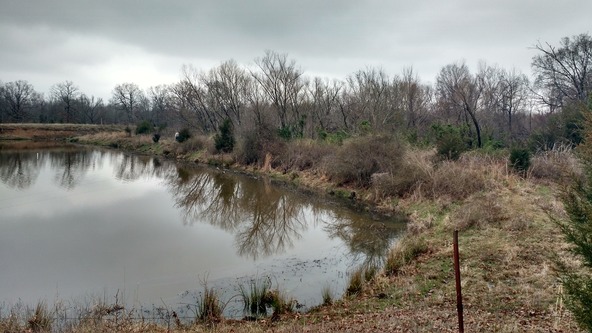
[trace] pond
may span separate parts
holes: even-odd
[[[185,164],[150,156],[144,156],[85,146],[27,143],[0,143],[0,304],[34,304],[42,299],[50,303],[58,300],[97,297],[109,302],[119,302],[135,308],[152,309],[162,306],[188,311],[194,306],[204,283],[218,291],[221,299],[228,303],[224,314],[231,317],[243,316],[240,297],[236,297],[240,286],[261,278],[269,279],[272,284],[307,308],[318,305],[322,301],[321,290],[328,287],[336,298],[344,293],[349,272],[364,263],[380,261],[405,228],[402,218],[386,218],[355,210],[341,202],[310,194],[269,180],[210,167]]]

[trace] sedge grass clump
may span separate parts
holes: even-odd
[[[388,253],[384,267],[385,273],[388,275],[395,275],[399,274],[404,266],[408,264],[414,259],[420,255],[428,251],[428,246],[424,239],[420,237],[406,237],[400,240]]]
[[[244,313],[254,317],[258,317],[267,315],[267,307],[270,302],[269,295],[271,288],[271,279],[267,277],[265,278],[251,280],[247,288],[242,283],[239,287],[241,296],[243,301],[243,306]]]
[[[218,322],[222,319],[223,309],[224,308],[220,301],[217,292],[212,288],[208,288],[207,285],[204,285],[204,291],[198,304],[196,316],[197,321],[207,323],[213,323]]]
[[[325,306],[334,304],[333,303],[333,299],[334,299],[333,293],[329,285],[324,285],[321,291],[322,299],[322,305],[326,305]]]
[[[273,314],[276,315],[292,312],[296,303],[296,301],[278,290],[280,289],[272,289],[271,279],[268,277],[260,279],[255,279],[250,281],[248,288],[243,285],[239,286],[241,296],[243,300],[244,308],[243,308],[245,315],[251,316],[257,318],[266,316],[268,313],[268,309],[273,310]]]
[[[293,312],[296,301],[279,290],[275,289],[273,290],[269,290],[265,298],[265,301],[268,302],[268,306],[272,308],[274,315],[289,313]]]
[[[365,282],[364,271],[363,267],[360,267],[350,273],[349,279],[345,294],[348,296],[352,296],[360,294],[363,290]]]
[[[452,215],[452,228],[456,230],[466,230],[474,227],[497,226],[501,225],[505,221],[509,220],[510,216],[504,208],[502,202],[502,198],[493,193],[488,193],[484,194],[478,194],[468,200],[457,210]]]

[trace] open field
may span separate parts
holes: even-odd
[[[0,124],[0,139],[9,140],[62,140],[89,133],[123,131],[124,126],[116,125],[100,125],[78,124]]]
[[[563,292],[554,269],[554,256],[566,256],[566,246],[558,227],[551,218],[566,218],[558,194],[566,182],[580,174],[579,165],[572,152],[567,150],[554,151],[534,156],[528,173],[521,177],[507,166],[507,153],[501,150],[494,153],[475,151],[466,153],[457,161],[434,162],[434,152],[427,149],[410,148],[401,153],[404,163],[396,168],[418,172],[406,172],[406,183],[396,178],[364,186],[357,186],[350,183],[338,184],[321,163],[311,162],[329,154],[326,147],[310,142],[292,142],[283,147],[286,156],[271,156],[258,165],[241,165],[232,154],[215,155],[212,151],[210,138],[195,138],[182,144],[166,138],[154,144],[149,136],[127,136],[122,129],[110,128],[108,132],[81,127],[74,141],[130,150],[195,162],[226,166],[255,173],[314,190],[321,195],[332,195],[359,202],[367,207],[385,212],[401,211],[409,216],[408,234],[392,251],[383,269],[365,278],[358,293],[303,314],[290,312],[257,321],[222,320],[212,324],[177,325],[172,319],[170,327],[127,320],[125,316],[102,315],[69,328],[71,332],[377,332],[457,332],[454,276],[452,260],[452,232],[458,228],[459,234],[465,325],[466,332],[580,332],[570,314],[563,306]],[[31,328],[32,311],[29,316],[21,312],[11,318],[0,318],[0,331],[17,331]],[[2,125],[2,134],[34,131],[34,128],[20,129],[13,125]],[[76,124],[59,131],[74,133]],[[50,129],[40,126],[37,133],[50,133]]]

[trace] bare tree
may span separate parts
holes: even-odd
[[[65,81],[52,86],[51,91],[52,98],[62,107],[63,111],[63,121],[67,123],[72,123],[77,121],[77,117],[76,113],[77,109],[77,100],[80,95],[79,88],[71,81]]]
[[[41,95],[34,90],[33,85],[23,80],[19,80],[17,81],[9,82],[5,84],[1,92],[2,94],[1,98],[3,102],[5,110],[8,120],[15,122],[22,122],[30,119],[30,113],[35,106],[41,99]]]
[[[592,37],[588,34],[580,34],[571,38],[565,37],[560,41],[560,45],[557,47],[547,43],[543,44],[539,42],[533,48],[541,53],[534,57],[532,63],[532,67],[536,75],[535,86],[543,91],[539,95],[543,103],[549,106],[551,110],[562,107],[567,101],[579,101],[586,102],[592,88]]]
[[[94,124],[102,121],[102,114],[104,107],[103,98],[95,98],[95,96],[88,97],[87,95],[81,94],[79,98],[80,112],[84,122]]]
[[[302,71],[296,67],[295,60],[288,60],[288,54],[281,54],[271,51],[266,51],[264,57],[255,60],[256,65],[259,67],[260,71],[251,73],[253,77],[259,84],[263,90],[269,101],[275,108],[279,117],[280,125],[283,129],[298,124],[302,119],[299,110],[299,99],[304,91],[304,83],[302,79]]]
[[[510,71],[502,71],[500,79],[498,103],[498,106],[502,113],[506,115],[508,132],[511,138],[513,138],[515,130],[514,117],[515,119],[516,114],[525,112],[529,105],[530,91],[530,83],[527,76],[514,69]]]
[[[437,91],[440,105],[449,112],[455,113],[458,117],[457,119],[465,123],[470,128],[474,128],[478,147],[482,147],[481,128],[477,113],[479,104],[483,89],[482,80],[482,76],[476,75],[472,75],[465,63],[449,64],[443,68],[437,78]]]
[[[339,116],[341,92],[343,88],[343,82],[335,80],[331,81],[315,77],[308,86],[308,92],[310,108],[310,112],[313,121],[321,131],[331,131],[336,129],[337,119]]]
[[[344,98],[344,103],[342,111],[343,119],[348,119],[348,123],[347,127],[354,128],[363,122],[367,122],[374,130],[381,131],[392,131],[400,128],[403,123],[403,100],[401,94],[400,78],[396,76],[392,79],[381,69],[370,68],[358,71],[351,75],[347,79],[347,89]]]
[[[417,130],[419,126],[423,124],[426,120],[431,106],[433,94],[433,89],[428,85],[421,84],[419,77],[414,71],[412,67],[404,69],[401,79],[399,82],[399,88],[405,116],[407,129]]]
[[[172,88],[166,85],[157,85],[159,86],[149,87],[148,93],[151,105],[152,115],[153,122],[160,125],[166,122],[171,116],[170,114],[174,107],[174,103],[173,99]]]
[[[175,97],[175,108],[177,115],[181,121],[190,126],[201,130],[206,133],[210,133],[216,130],[218,123],[215,114],[209,101],[208,88],[204,79],[204,74],[197,71],[194,67],[185,65],[182,69],[182,80],[173,86],[172,90]]]
[[[247,90],[251,79],[244,69],[240,68],[234,60],[229,60],[212,69],[204,79],[209,95],[212,108],[219,118],[218,123],[225,119],[229,119],[236,125],[240,126],[242,121],[242,113],[247,100]]]
[[[136,121],[143,105],[144,107],[147,99],[141,89],[134,83],[123,83],[115,86],[112,95],[111,103],[124,112],[128,123],[132,123]]]

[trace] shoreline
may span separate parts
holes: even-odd
[[[564,211],[557,197],[558,181],[553,179],[523,178],[508,171],[505,161],[497,157],[468,154],[463,160],[446,164],[430,171],[432,177],[438,177],[437,172],[446,172],[431,190],[419,189],[405,197],[384,197],[377,199],[371,189],[340,188],[321,175],[291,170],[279,171],[265,165],[261,168],[235,165],[231,155],[212,155],[205,149],[198,151],[184,151],[178,143],[166,138],[155,144],[149,136],[124,136],[122,131],[113,131],[107,136],[87,131],[80,136],[58,139],[75,143],[96,145],[187,162],[210,165],[257,177],[266,177],[272,181],[317,195],[335,197],[347,202],[363,202],[363,209],[389,215],[399,210],[409,218],[408,235],[390,254],[391,264],[366,282],[357,295],[344,297],[331,305],[321,306],[303,314],[294,313],[282,314],[279,321],[264,319],[255,322],[227,319],[217,324],[216,331],[228,333],[237,329],[248,332],[262,332],[273,328],[276,332],[309,331],[340,331],[354,328],[358,331],[373,331],[378,328],[395,331],[454,331],[456,326],[452,269],[452,249],[450,245],[453,229],[460,229],[461,259],[465,308],[465,326],[495,331],[528,331],[579,332],[569,312],[561,307],[562,294],[553,272],[553,263],[547,253],[563,253],[566,247],[558,228],[549,220],[548,213],[561,217]],[[456,180],[461,188],[448,188]],[[430,191],[440,191],[430,196]]]

